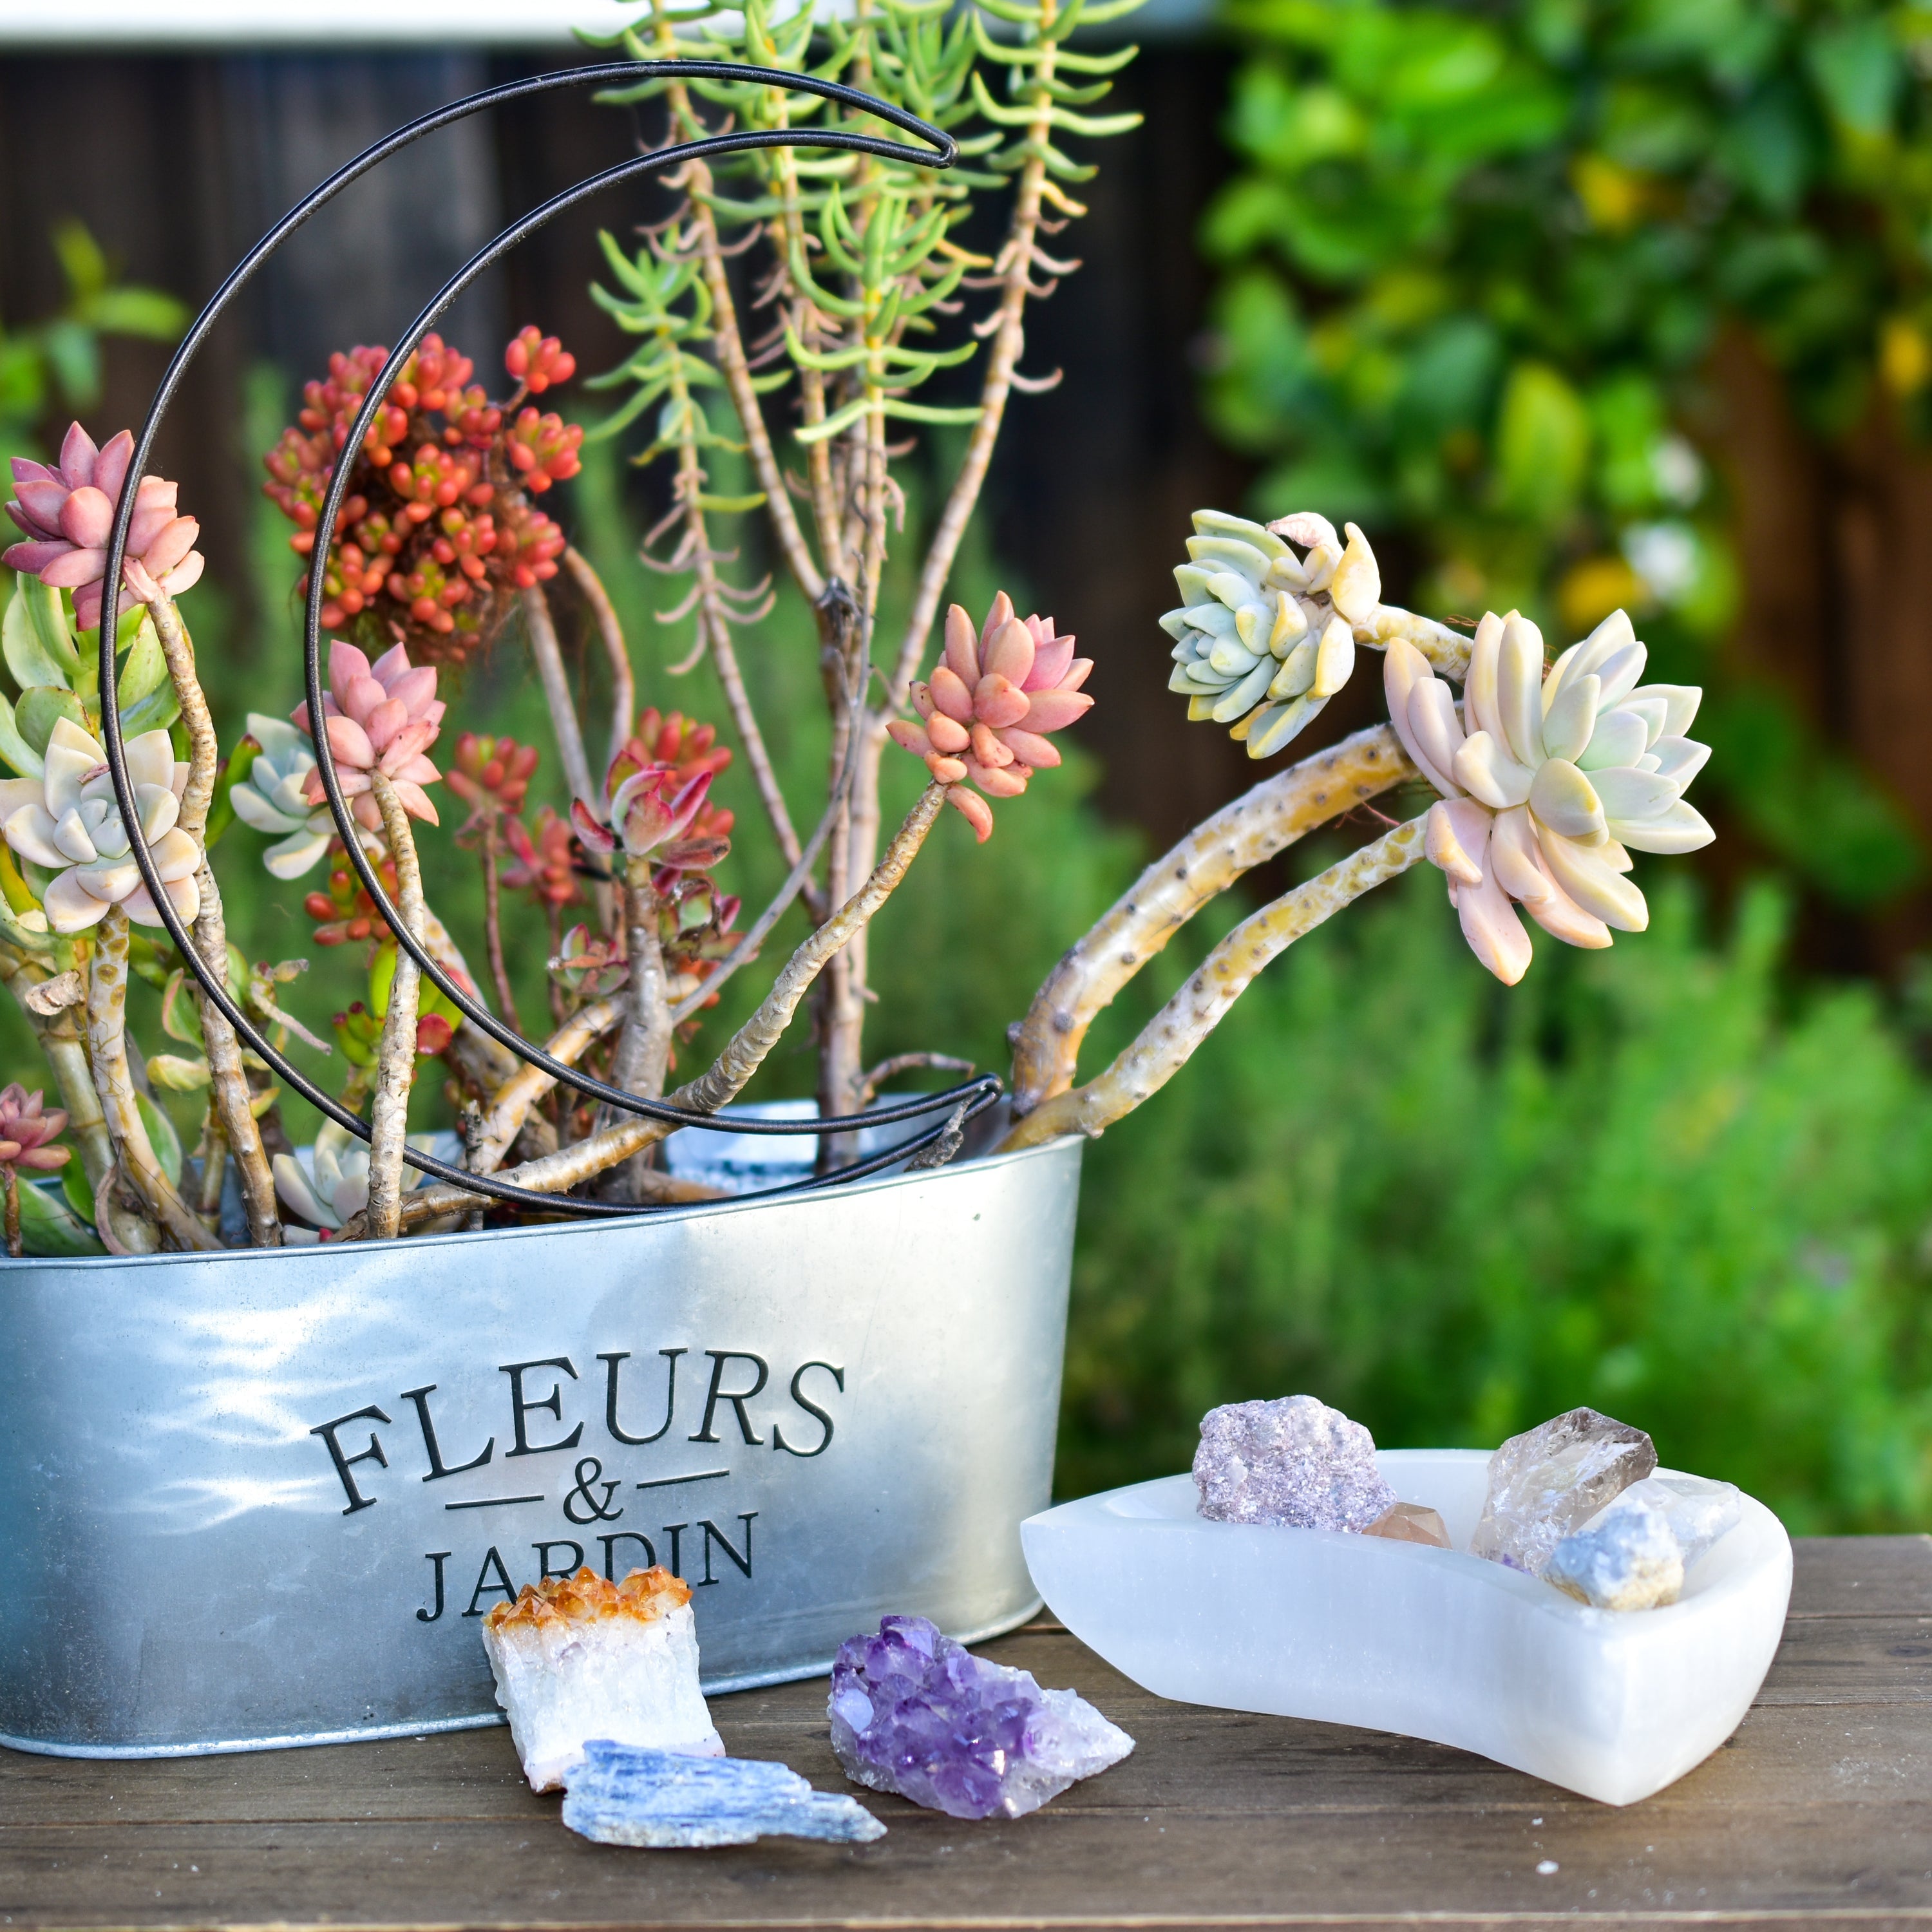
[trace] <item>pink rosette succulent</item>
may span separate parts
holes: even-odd
[[[104,598],[106,547],[134,446],[130,432],[123,430],[99,448],[76,421],[66,434],[58,465],[51,467],[16,458],[11,464],[16,496],[5,508],[27,540],[9,548],[0,560],[16,571],[38,576],[48,586],[72,591],[76,622],[84,631],[98,627]],[[161,592],[178,596],[200,580],[205,560],[193,547],[199,534],[198,521],[176,512],[177,484],[148,476],[140,483],[128,535],[118,611]]]
[[[424,753],[436,738],[446,706],[435,696],[438,673],[434,666],[412,667],[404,646],[398,644],[372,665],[361,650],[339,640],[331,640],[328,692],[325,698],[325,724],[341,787],[358,822],[374,832],[382,830],[382,814],[373,794],[370,774],[379,770],[388,778],[406,813],[434,825],[440,823],[435,807],[422,788],[442,776]],[[326,796],[320,769],[310,773],[303,798],[310,806],[321,803]],[[290,715],[295,724],[314,737],[306,701]]]
[[[1074,637],[1055,635],[1052,619],[1032,616],[1019,620],[1007,596],[1001,592],[976,637],[968,613],[956,604],[947,612],[944,658],[928,683],[915,683],[910,693],[918,719],[894,719],[886,728],[895,742],[923,759],[934,778],[950,786],[946,797],[968,819],[982,844],[992,831],[992,814],[986,799],[961,788],[965,780],[992,800],[1018,796],[1036,769],[1058,766],[1061,756],[1048,736],[1077,720],[1095,701],[1081,689],[1094,661],[1073,657]]]
[[[586,850],[608,856],[621,847],[628,856],[655,858],[659,877],[703,868],[722,860],[729,850],[729,840],[701,818],[714,774],[708,767],[688,776],[674,766],[656,762],[636,770],[621,752],[607,778],[610,824],[601,824],[580,799],[572,803],[572,825]]]

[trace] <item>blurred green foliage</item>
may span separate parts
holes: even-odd
[[[1734,614],[1736,570],[1720,495],[1690,437],[1712,350],[1726,328],[1744,330],[1783,376],[1801,422],[1820,440],[1847,432],[1882,392],[1923,431],[1932,389],[1932,8],[1870,0],[1499,0],[1482,6],[1393,0],[1230,0],[1226,16],[1247,44],[1226,124],[1238,170],[1209,212],[1204,240],[1220,270],[1208,407],[1221,434],[1268,464],[1256,499],[1272,514],[1304,506],[1418,541],[1423,608],[1468,612],[1519,607],[1574,636],[1620,604],[1640,619],[1669,674],[1717,686],[1702,723],[1718,749],[1711,776],[1766,845],[1831,894],[1856,903],[1887,897],[1922,869],[1918,842],[1894,807],[1762,691],[1733,691],[1709,650]]]
[[[1924,1527],[1932,1514],[1932,1088],[1868,991],[1838,987],[1792,1002],[1780,980],[1786,906],[1769,888],[1747,895],[1725,945],[1700,940],[1686,881],[1654,892],[1652,930],[1604,953],[1578,954],[1538,935],[1538,959],[1520,987],[1498,986],[1462,946],[1435,876],[1416,874],[1301,943],[1255,985],[1178,1080],[1090,1150],[1085,1185],[1058,1484],[1069,1494],[1186,1466],[1201,1412],[1215,1402],[1310,1390],[1367,1424],[1384,1445],[1491,1444],[1567,1407],[1587,1402],[1651,1430],[1666,1464],[1738,1480],[1798,1531]]]
[[[56,224],[50,238],[67,284],[67,298],[59,312],[33,325],[10,330],[0,323],[0,458],[41,458],[47,452],[41,434],[46,430],[56,446],[66,422],[49,423],[50,412],[70,417],[92,408],[100,398],[102,338],[118,335],[171,343],[178,337],[188,319],[185,307],[163,292],[122,284],[88,229],[76,220]]]

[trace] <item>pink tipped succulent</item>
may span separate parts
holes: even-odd
[[[404,646],[399,644],[371,665],[362,651],[334,640],[330,645],[328,694],[325,698],[326,726],[343,791],[352,800],[356,818],[372,831],[382,830],[382,820],[372,790],[370,774],[379,769],[389,778],[406,813],[433,824],[440,823],[435,808],[422,788],[442,776],[436,766],[424,754],[436,739],[446,706],[435,696],[438,672],[434,666],[412,667]],[[320,769],[310,774],[303,796],[310,806],[322,802],[325,795]],[[290,715],[297,727],[314,736],[306,701]]]
[[[628,761],[620,754],[607,781],[610,823],[601,824],[580,800],[572,801],[572,821],[578,838],[589,850],[608,856],[621,847],[628,856],[655,859],[659,874],[703,868],[722,860],[728,850],[728,840],[699,824],[714,774],[706,768],[688,778],[674,767],[655,764],[620,776]]]
[[[22,1252],[19,1210],[19,1172],[22,1168],[45,1173],[58,1169],[70,1158],[71,1149],[50,1145],[66,1127],[68,1115],[62,1109],[44,1114],[42,1093],[38,1090],[29,1094],[20,1084],[12,1082],[0,1090],[0,1175],[4,1175],[6,1236],[8,1254],[17,1258]]]
[[[555,336],[546,336],[535,326],[526,326],[507,347],[504,360],[508,373],[522,383],[529,394],[541,394],[553,384],[566,382],[574,374],[575,360]]]
[[[130,432],[123,430],[99,448],[76,421],[66,434],[58,464],[51,467],[16,458],[11,464],[17,500],[6,505],[8,512],[27,540],[8,548],[1,562],[54,588],[72,591],[76,621],[83,631],[98,627],[104,600],[106,547],[134,446]],[[118,610],[163,592],[177,596],[200,580],[205,560],[193,548],[200,530],[197,520],[176,513],[177,484],[148,476],[140,483],[128,535]]]
[[[944,657],[929,683],[914,684],[911,694],[918,719],[895,719],[887,728],[896,743],[924,759],[934,778],[950,787],[946,798],[970,820],[981,843],[991,836],[993,816],[986,800],[1018,796],[1036,770],[1062,762],[1048,736],[1078,719],[1094,702],[1082,688],[1093,661],[1073,657],[1074,637],[1056,637],[1052,618],[1017,618],[1010,598],[1001,592],[976,637],[968,613],[956,604],[947,611]],[[968,780],[986,799],[961,788]]]
[[[514,858],[504,874],[503,884],[514,890],[528,890],[547,913],[556,911],[581,896],[575,877],[575,850],[572,825],[547,804],[539,809],[533,836],[518,817],[506,818],[503,828]]]

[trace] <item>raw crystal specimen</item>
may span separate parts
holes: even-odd
[[[1592,1519],[1587,1526],[1558,1542],[1542,1571],[1546,1580],[1575,1598],[1600,1609],[1619,1611],[1640,1610],[1675,1602],[1682,1587],[1685,1568],[1682,1552],[1663,1510],[1628,1490]]]
[[[514,1603],[496,1605],[483,1621],[483,1640],[525,1774],[534,1790],[561,1786],[592,1737],[674,1752],[720,1756],[724,1750],[699,1689],[698,1652],[687,1585],[661,1567],[631,1572],[620,1585],[612,1584],[588,1569],[524,1588]]]
[[[1663,1513],[1680,1548],[1686,1572],[1718,1539],[1737,1525],[1742,1514],[1739,1492],[1736,1485],[1691,1475],[1653,1474],[1626,1490],[1618,1500],[1640,1497]],[[1592,1528],[1602,1519],[1600,1514],[1584,1526]]]
[[[1633,1483],[1649,1474],[1657,1465],[1654,1449],[1648,1435],[1586,1407],[1566,1412],[1504,1442],[1490,1459],[1487,1496],[1470,1546],[1472,1553],[1539,1575],[1554,1547]]]
[[[586,1742],[581,1760],[572,1771],[562,1814],[566,1826],[589,1838],[607,1844],[658,1847],[699,1847],[751,1843],[762,1836],[787,1836],[842,1842],[862,1842],[882,1837],[886,1828],[848,1796],[815,1792],[803,1778],[776,1762],[691,1756],[598,1738]]]
[[[1438,1510],[1419,1504],[1398,1502],[1364,1531],[1364,1534],[1448,1549],[1452,1546],[1444,1521]]]
[[[1192,1465],[1202,1516],[1215,1520],[1360,1532],[1386,1514],[1398,1499],[1376,1468],[1373,1439],[1368,1430],[1309,1395],[1230,1405],[1210,1410],[1201,1424],[1201,1442]]]
[[[841,1646],[834,1664],[830,1707],[832,1746],[848,1775],[858,1782],[957,1817],[1018,1816],[1035,1810],[1072,1784],[1125,1758],[1134,1741],[1072,1690],[1042,1690],[1030,1673],[979,1659],[923,1617],[887,1616],[875,1636],[856,1636]]]

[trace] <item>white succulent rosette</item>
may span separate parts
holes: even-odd
[[[132,854],[103,746],[81,726],[64,717],[56,722],[45,751],[41,776],[0,782],[0,824],[14,852],[55,874],[42,897],[46,916],[53,932],[68,934],[89,928],[117,904],[135,923],[156,928],[163,923]],[[168,732],[156,729],[126,741],[125,759],[144,834],[170,901],[183,920],[193,921],[200,908],[196,874],[202,858],[200,844],[176,824],[190,768],[175,758]]]
[[[1464,934],[1479,959],[1504,982],[1516,984],[1530,964],[1532,946],[1515,910],[1519,904],[1551,934],[1579,947],[1609,946],[1612,930],[1645,930],[1648,908],[1630,874],[1631,852],[1684,854],[1712,842],[1714,832],[1682,794],[1710,753],[1686,736],[1702,694],[1696,686],[1640,683],[1648,654],[1621,610],[1560,657],[1545,679],[1541,633],[1520,614],[1485,616],[1473,640],[1460,716],[1451,690],[1413,646],[1394,641],[1388,648],[1384,676],[1391,720],[1411,757],[1443,797],[1429,814],[1426,855],[1446,875]]]
[[[1380,571],[1366,538],[1355,524],[1346,524],[1346,544],[1324,517],[1298,512],[1265,526],[1219,511],[1196,512],[1189,562],[1174,572],[1183,605],[1161,618],[1162,626],[1177,640],[1169,689],[1189,696],[1190,719],[1226,723],[1255,759],[1273,755],[1295,737],[1346,682],[1355,663],[1355,626],[1367,622],[1381,599]]]
[[[273,1157],[272,1166],[277,1195],[286,1208],[310,1224],[310,1227],[286,1226],[285,1238],[292,1245],[304,1245],[328,1239],[368,1204],[370,1156],[368,1145],[337,1123],[328,1120],[320,1128],[310,1156],[312,1175],[292,1154],[279,1154]],[[435,1136],[428,1133],[408,1136],[408,1145],[420,1152],[434,1152]],[[424,1178],[419,1170],[404,1166],[400,1182],[404,1192],[413,1190]]]
[[[263,862],[272,876],[292,880],[309,872],[326,853],[336,828],[326,802],[311,808],[303,797],[310,775],[317,768],[312,742],[308,736],[287,722],[251,712],[247,719],[248,733],[260,748],[246,778],[232,788],[230,795],[236,816],[252,829],[280,840],[263,854]]]

